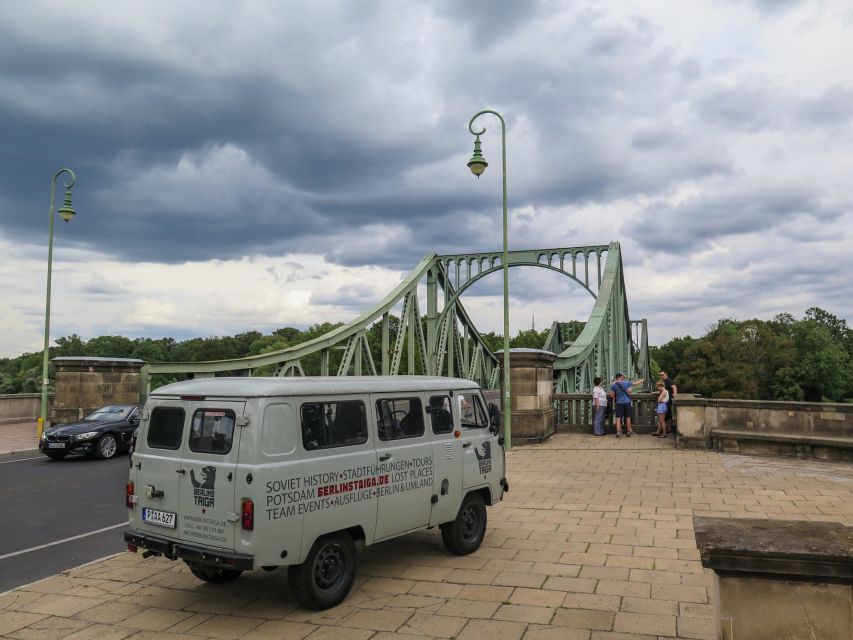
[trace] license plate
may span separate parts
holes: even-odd
[[[142,508],[142,519],[144,522],[159,526],[170,528],[176,528],[176,514],[171,512],[167,512],[146,508]]]
[[[66,445],[65,444],[64,442],[49,442],[48,444],[48,448],[59,449],[64,449]]]

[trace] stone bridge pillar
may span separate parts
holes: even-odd
[[[510,375],[512,444],[528,444],[542,442],[555,432],[556,424],[556,414],[553,402],[553,364],[557,356],[549,351],[537,349],[516,348],[510,350]]]
[[[57,357],[52,360],[56,370],[56,388],[54,401],[49,421],[53,424],[77,420],[100,406],[112,404],[138,404],[140,400],[140,371],[145,362],[139,359],[96,357]]]

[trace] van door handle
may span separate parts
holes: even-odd
[[[470,442],[466,442],[462,444],[463,448],[467,448],[471,446],[472,443]]]
[[[177,468],[176,473],[182,474],[186,474],[186,470],[184,469],[178,469]]]
[[[384,454],[378,459],[381,461],[386,461],[392,458],[392,454],[388,453],[389,454]]]

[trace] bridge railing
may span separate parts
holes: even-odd
[[[577,394],[554,394],[554,400],[556,415],[557,428],[569,431],[592,432],[593,422],[592,394],[579,393]],[[634,416],[632,421],[633,429],[644,432],[655,430],[656,426],[655,406],[658,393],[632,393],[633,412]],[[609,427],[613,425],[613,416],[604,420]]]

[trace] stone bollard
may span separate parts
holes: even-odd
[[[536,349],[517,348],[510,350],[511,430],[512,432],[512,445],[538,443],[544,441],[556,431],[556,413],[553,400],[553,365],[556,355],[548,351]]]

